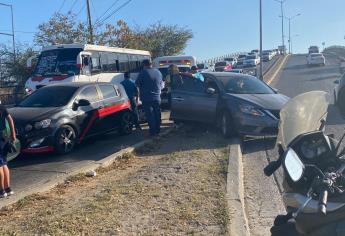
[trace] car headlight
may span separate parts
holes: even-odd
[[[261,116],[259,117],[265,116],[265,112],[264,114],[260,109],[255,108],[254,106],[245,104],[241,104],[240,106],[239,104],[240,111],[246,114],[249,114],[255,116]]]
[[[39,122],[36,122],[34,126],[36,130],[37,129],[42,129],[47,128],[49,127],[51,123],[51,119],[46,119]]]

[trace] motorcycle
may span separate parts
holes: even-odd
[[[277,139],[277,144],[279,156],[277,160],[271,162],[265,167],[264,172],[266,176],[270,176],[282,166],[283,168],[283,191],[282,198],[287,214],[277,216],[271,229],[271,236],[327,236],[345,236],[345,157],[345,148],[341,148],[341,144],[345,136],[345,133],[339,141],[335,140],[332,135],[325,135],[324,130],[328,107],[328,94],[321,91],[314,91],[302,94],[290,100],[283,108],[280,113],[280,118],[279,131]]]

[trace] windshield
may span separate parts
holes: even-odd
[[[245,58],[247,59],[256,59],[256,55],[250,55]]]
[[[73,49],[60,49],[45,51],[42,52],[40,56],[36,67],[33,75],[42,76],[58,75],[65,74],[79,74],[80,70],[77,66],[77,57],[79,53],[82,49],[71,48]]]
[[[287,102],[280,112],[280,116],[279,131],[277,141],[277,143],[281,143],[284,149],[286,149],[290,142],[294,140],[299,134],[315,131],[319,129],[321,124],[320,121],[326,118],[328,106],[328,94],[323,91],[312,91],[297,96]]]
[[[221,66],[226,66],[226,62],[217,62],[215,65],[216,67]]]
[[[67,105],[67,104],[70,100],[78,88],[78,87],[56,86],[53,86],[49,87],[44,87],[31,94],[18,105],[20,107],[58,107]]]
[[[228,76],[225,76],[221,77],[222,84],[223,84],[226,91],[226,92],[230,93],[239,94],[273,94],[275,93],[271,88],[261,81],[255,77],[251,76],[238,76],[234,77]]]
[[[244,58],[248,55],[239,55],[238,58]]]

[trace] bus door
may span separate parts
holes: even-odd
[[[80,63],[78,63],[80,66],[80,74],[76,82],[90,82],[91,72],[91,54],[86,52],[81,52],[79,57],[78,58],[80,61]]]

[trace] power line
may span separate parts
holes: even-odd
[[[97,18],[98,18],[97,11],[96,13],[96,8],[95,8],[92,0],[90,0],[91,4],[92,7],[94,11]]]
[[[83,5],[81,8],[78,12],[77,14],[76,12],[76,16],[80,15],[81,11],[82,13],[84,9],[85,9],[86,5],[85,1]]]
[[[129,0],[127,1],[123,4],[120,6],[110,14],[104,19],[100,22],[98,23],[101,25],[108,19],[123,8],[131,2],[133,0]]]
[[[58,11],[58,13],[61,11],[64,6],[64,5],[66,1],[67,0],[63,0],[63,1]]]
[[[97,24],[105,14],[119,2],[119,0],[115,0],[117,1],[114,1],[112,5],[99,17],[96,19],[95,24]]]
[[[74,0],[74,1],[69,11],[67,12],[72,12],[73,9],[77,2],[77,0]]]

